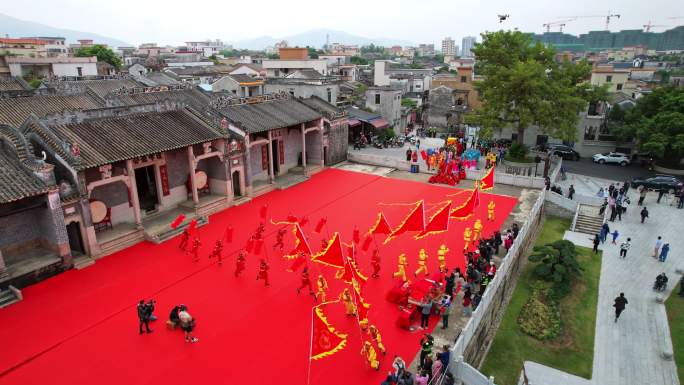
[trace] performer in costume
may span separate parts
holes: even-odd
[[[322,251],[326,249],[328,245],[328,240],[324,239],[322,239],[321,244],[321,249]]]
[[[361,355],[365,358],[368,364],[372,369],[379,370],[379,362],[377,358],[377,354],[375,350],[370,341],[365,341],[365,342],[361,351]]]
[[[378,249],[374,249],[371,259],[371,264],[373,268],[372,278],[378,278],[380,277],[379,273],[381,268],[381,262],[380,258],[379,251]]]
[[[279,229],[277,235],[276,243],[274,244],[273,249],[274,251],[277,247],[278,248],[282,251],[284,247],[284,243],[283,240],[285,235],[287,231],[286,228],[282,227],[284,228]]]
[[[235,277],[238,277],[241,273],[241,272],[245,270],[246,262],[246,256],[244,251],[240,251],[240,252],[237,258],[236,265],[236,269],[234,273]]]
[[[398,263],[397,267],[398,271],[394,272],[393,275],[394,278],[400,277],[403,281],[407,281],[406,274],[406,268],[408,265],[406,255],[402,253],[398,258]]]
[[[425,249],[421,249],[419,252],[418,268],[415,272],[414,275],[416,276],[421,273],[424,273],[427,277],[428,273],[427,262],[428,256],[425,251]]]
[[[345,288],[343,292],[340,295],[340,300],[344,303],[345,307],[345,312],[347,316],[355,316],[356,314],[356,307],[354,303],[354,301],[350,292],[348,288]]]
[[[297,294],[299,294],[301,290],[302,289],[308,287],[310,295],[314,296],[314,293],[312,289],[312,284],[310,278],[309,272],[308,271],[308,267],[304,267],[302,272],[301,279],[301,285],[297,290]]]
[[[490,221],[494,221],[495,219],[495,214],[494,216],[495,210],[495,203],[492,199],[492,201],[490,201],[487,207],[488,213],[488,220]]]
[[[261,239],[263,238],[263,234],[265,230],[265,226],[264,223],[260,223],[260,224],[255,233],[255,238],[257,239]]]
[[[210,260],[212,257],[216,257],[218,260],[218,265],[221,266],[222,264],[222,255],[223,243],[221,240],[217,240],[214,248],[211,255],[209,256]]]
[[[449,249],[445,246],[447,245],[442,244],[439,249],[438,252],[438,256],[439,266],[440,272],[444,273],[447,271],[446,264],[446,255],[449,251]]]
[[[480,219],[477,219],[474,224],[473,227],[473,242],[477,242],[480,237],[483,227]]]
[[[386,355],[386,350],[383,344],[382,343],[382,339],[380,334],[376,326],[374,325],[370,325],[369,329],[369,333],[371,337],[371,339],[375,341],[377,345],[379,351],[384,355]]]
[[[464,231],[464,250],[467,250],[469,247],[471,239],[472,232],[470,228],[468,227],[466,227]]]
[[[320,300],[321,303],[327,302],[326,301],[328,286],[326,279],[321,275],[319,275],[317,281],[317,292],[315,296],[316,300]]]
[[[185,228],[182,233],[181,237],[181,241],[178,247],[181,250],[186,251],[186,247],[187,247],[190,236],[189,230],[186,228]]]
[[[194,256],[194,260],[195,262],[199,261],[198,250],[201,245],[199,238],[195,237],[193,240],[192,248],[192,252]]]
[[[261,260],[259,269],[258,274],[256,280],[263,279],[265,282],[265,286],[270,286],[268,276],[268,271],[270,267],[269,266],[265,259],[262,258]]]

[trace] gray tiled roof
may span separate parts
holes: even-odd
[[[309,107],[321,113],[322,114],[330,116],[338,114],[344,110],[338,108],[335,106],[316,96],[313,96],[309,98],[301,99],[300,101],[305,104]]]
[[[279,99],[276,100],[253,104],[244,104],[224,107],[219,110],[228,120],[236,124],[250,133],[262,132],[267,130],[281,128],[295,125],[321,118],[322,114],[310,108],[301,102],[295,99]]]
[[[84,86],[92,90],[97,96],[103,97],[113,90],[124,87],[128,88],[143,87],[144,85],[132,79],[126,78],[120,79],[113,79],[91,80],[87,80],[65,81],[65,83],[72,83]]]
[[[18,128],[32,112],[39,117],[43,117],[49,114],[58,113],[66,110],[89,109],[99,108],[104,106],[103,102],[95,97],[85,94],[81,95],[71,95],[39,96],[23,97],[0,99],[0,124],[7,124]]]
[[[0,91],[21,91],[26,89],[22,83],[15,78],[13,77],[0,77]]]
[[[263,79],[251,77],[251,76],[244,74],[236,74],[234,75],[227,75],[231,77],[231,78],[239,83],[248,83],[257,82],[259,81],[263,82]]]
[[[0,143],[0,204],[7,203],[29,197],[46,193],[51,186],[46,185],[43,181],[22,166],[18,158],[11,148],[6,144],[4,145]]]
[[[88,120],[81,123],[51,126],[52,131],[60,138],[70,143],[78,143],[80,151],[80,162],[73,166],[78,169],[84,169],[94,167],[113,162],[175,149],[223,137],[220,133],[201,121],[186,109],[168,112],[139,114],[122,117]]]

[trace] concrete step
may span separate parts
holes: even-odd
[[[239,197],[234,200],[233,202],[233,206],[238,206],[249,202],[253,199],[251,197],[243,196],[244,197]]]
[[[199,216],[208,216],[214,213],[224,210],[230,206],[227,199],[221,199],[206,204],[206,205],[197,208],[197,212]]]
[[[20,299],[16,296],[14,292],[10,290],[2,290],[0,293],[0,308],[6,307],[14,303],[19,302]]]
[[[182,233],[184,229],[188,227],[191,222],[187,220],[175,229],[173,229],[169,226],[167,229],[155,234],[145,234],[145,239],[156,244],[159,244],[173,238]],[[200,216],[194,218],[197,222],[197,228],[201,227],[208,224],[208,218],[204,216]]]
[[[88,256],[83,255],[79,255],[73,259],[74,267],[76,269],[80,270],[90,266],[94,264],[95,262],[96,261]]]
[[[97,256],[100,258],[112,254],[115,252],[131,246],[140,242],[145,239],[143,230],[139,230],[124,235],[101,244],[100,243],[101,250],[101,254]]]

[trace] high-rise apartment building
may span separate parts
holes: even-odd
[[[446,56],[449,55],[453,56],[456,54],[455,49],[455,42],[451,37],[447,37],[442,40],[442,54]]]
[[[476,37],[472,36],[467,36],[462,39],[462,48],[461,46],[462,51],[461,56],[464,57],[473,57],[472,49],[474,46],[476,42]]]

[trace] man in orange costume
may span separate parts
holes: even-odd
[[[414,275],[416,276],[421,273],[425,273],[423,274],[427,276],[428,274],[427,262],[428,256],[425,250],[421,249],[419,252],[418,268],[415,272]]]
[[[386,350],[383,344],[382,343],[382,339],[380,334],[379,331],[375,325],[370,325],[369,329],[369,333],[371,337],[371,339],[375,341],[377,345],[379,351],[384,355],[386,355]]]
[[[263,279],[265,282],[265,286],[270,286],[269,281],[268,275],[268,271],[270,268],[268,264],[265,259],[262,258],[261,260],[259,269],[258,274],[256,280]]]
[[[317,292],[315,296],[316,300],[320,300],[321,304],[322,303],[326,301],[328,286],[326,279],[321,275],[319,275],[317,281]]]
[[[471,229],[468,227],[466,227],[464,231],[464,250],[468,250],[470,244],[472,233]]]
[[[495,214],[494,216],[495,210],[495,203],[492,199],[492,201],[490,201],[487,207],[488,213],[488,220],[490,221],[494,221],[495,219]]]
[[[442,244],[438,250],[438,254],[439,268],[442,273],[446,272],[447,268],[446,267],[446,255],[449,251],[449,249],[445,246],[447,245]]]
[[[361,351],[361,355],[365,358],[368,364],[372,369],[379,370],[379,362],[377,358],[377,354],[375,350],[370,341],[365,341],[365,342]]]
[[[340,295],[340,299],[343,303],[345,306],[345,314],[348,316],[355,316],[356,314],[356,307],[354,303],[354,301],[350,292],[348,288],[345,288],[343,292]]]
[[[407,281],[406,274],[406,269],[408,265],[406,257],[406,255],[402,253],[398,258],[398,260],[397,271],[393,273],[393,277],[395,278],[400,277],[403,281]]]
[[[473,243],[477,242],[481,235],[482,230],[483,226],[480,219],[477,219],[474,224],[473,227]]]

